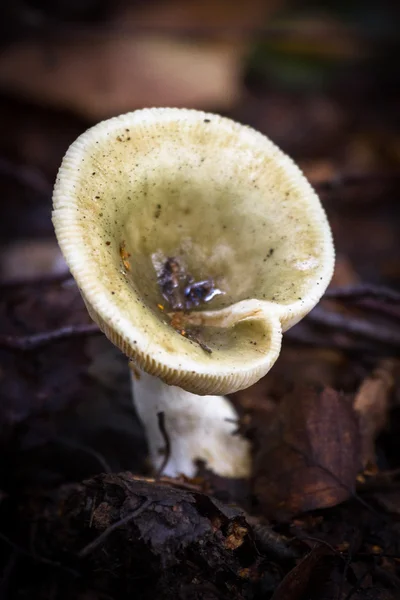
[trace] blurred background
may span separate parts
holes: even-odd
[[[359,278],[399,285],[400,273],[397,203],[400,169],[398,35],[399,3],[388,1],[364,1],[210,0],[16,0],[0,5],[0,280],[9,281],[63,272],[66,266],[57,248],[50,219],[52,184],[64,153],[71,142],[89,126],[105,118],[141,107],[160,106],[190,107],[219,112],[261,130],[298,162],[320,193],[332,223],[339,254],[335,283],[344,284]]]

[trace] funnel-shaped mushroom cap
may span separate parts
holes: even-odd
[[[181,109],[145,109],[102,122],[79,137],[69,148],[59,171],[55,187],[53,220],[59,243],[92,317],[111,340],[140,367],[167,382],[199,394],[229,393],[250,386],[269,370],[279,354],[282,332],[297,322],[315,306],[329,283],[333,271],[334,253],[330,229],[319,199],[296,165],[268,139],[254,130],[213,114]],[[189,315],[181,314],[181,327],[171,326],[171,311],[159,286],[163,257],[175,257],[195,282],[205,281],[222,292],[209,302],[195,306]],[[188,324],[197,327],[195,335],[184,335]]]

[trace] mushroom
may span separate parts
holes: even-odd
[[[317,304],[331,279],[334,263],[334,250],[330,228],[318,197],[297,166],[265,136],[227,118],[195,110],[158,108],[140,110],[101,122],[81,135],[68,149],[58,173],[53,196],[53,221],[58,241],[91,316],[108,338],[131,359],[134,403],[145,428],[153,467],[171,476],[194,476],[199,459],[220,476],[242,478],[250,475],[249,442],[236,433],[238,416],[226,395],[251,386],[268,372],[279,355],[282,333],[303,318]]]

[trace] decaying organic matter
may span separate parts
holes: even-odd
[[[261,561],[252,539],[252,530],[240,510],[227,507],[203,493],[176,488],[138,478],[129,473],[117,475],[109,474],[62,488],[57,493],[37,497],[18,509],[20,525],[27,522],[34,516],[35,522],[34,540],[36,554],[62,564],[65,570],[70,569],[66,584],[71,597],[82,593],[88,573],[97,573],[92,589],[105,594],[137,595],[141,598],[173,598],[182,595],[185,589],[193,592],[208,588],[223,596],[240,599],[249,584],[249,572],[257,573]]]

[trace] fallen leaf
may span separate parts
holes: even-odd
[[[395,361],[391,360],[382,360],[372,374],[363,381],[359,388],[354,400],[353,405],[355,411],[359,418],[361,439],[361,460],[363,468],[375,464],[375,438],[382,430],[386,423],[389,407],[390,396],[394,385],[394,376]]]
[[[347,499],[353,492],[357,474],[360,469],[359,452],[359,436],[357,419],[350,402],[330,387],[319,393],[315,389],[301,386],[296,388],[294,392],[284,397],[270,423],[260,423],[259,449],[254,458],[254,490],[261,512],[268,517],[283,518],[298,513],[335,505]]]
[[[294,384],[299,384],[334,387],[340,375],[348,366],[348,359],[340,352],[331,349],[302,347],[301,352],[297,346],[293,347],[287,342],[282,348],[279,358],[269,373],[258,382],[249,388],[237,392],[231,396],[238,408],[246,414],[264,414],[264,418],[272,414],[276,407],[276,401],[293,389]]]
[[[353,285],[359,283],[360,279],[348,257],[344,255],[339,253],[335,261],[335,266],[333,276],[329,287],[332,288],[343,287]]]
[[[373,493],[374,500],[378,503],[380,507],[384,509],[387,513],[391,513],[395,515],[400,515],[400,490],[396,489],[389,490],[391,489],[380,492]]]
[[[172,106],[194,108],[228,108],[238,96],[240,75],[243,52],[242,44],[215,41],[195,43],[191,41],[160,35],[117,36],[108,32],[95,34],[85,32],[84,34],[72,33],[59,39],[45,42],[41,40],[16,43],[3,51],[0,60],[0,88],[30,99],[43,105],[71,110],[93,121],[147,106]]]
[[[55,239],[28,239],[26,240],[20,240],[4,247],[0,247],[0,279],[10,282],[14,280],[29,279],[52,275],[60,275],[67,272],[68,268]]]
[[[334,161],[322,158],[323,159],[312,159],[314,160],[306,159],[299,159],[298,164],[307,178],[313,186],[323,185],[328,181],[335,181],[339,175],[338,169]]]
[[[301,600],[308,586],[313,571],[325,556],[331,552],[326,546],[318,545],[308,554],[287,574],[274,593],[271,600]]]

